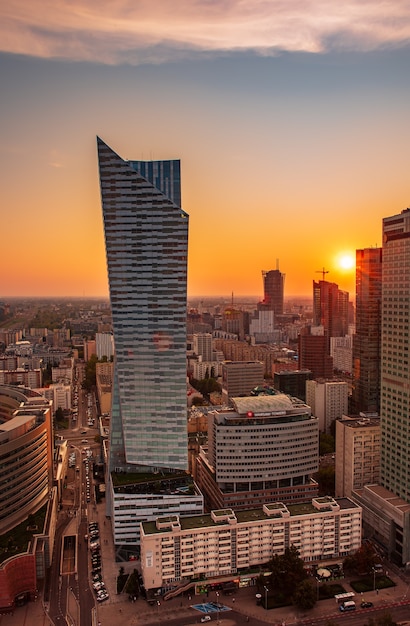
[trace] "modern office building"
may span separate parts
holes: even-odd
[[[264,382],[264,364],[258,361],[224,361],[222,364],[222,394],[224,402],[228,402],[230,398],[242,395],[249,395],[253,388],[263,384]]]
[[[335,483],[335,497],[351,497],[353,491],[361,489],[366,485],[374,485],[379,483],[380,479],[380,418],[368,413],[353,417],[344,416],[336,422]]]
[[[380,375],[381,353],[381,311],[382,289],[382,249],[376,247],[356,250],[356,327],[353,339],[353,374],[352,397],[352,409],[355,413],[372,411],[380,412]]]
[[[274,382],[273,384],[275,389],[281,392],[298,398],[304,402],[306,402],[306,382],[312,378],[312,372],[309,370],[289,370],[283,369],[274,372]]]
[[[268,503],[262,507],[239,511],[226,508],[222,510],[212,510],[210,514],[186,518],[170,515],[141,525],[141,569],[145,588],[149,590],[164,589],[170,594],[164,598],[175,596],[180,582],[200,581],[202,585],[210,580],[234,581],[260,576],[259,566],[266,564],[276,555],[282,555],[288,547],[295,546],[303,560],[308,564],[327,562],[344,557],[355,552],[361,546],[361,509],[348,498],[336,499],[330,497],[312,498],[304,504],[286,505],[282,502]]]
[[[180,161],[125,161],[98,138],[99,168],[109,285],[115,347],[115,362],[108,465],[107,512],[114,519],[116,493],[111,480],[111,472],[129,473],[132,486],[138,482],[136,474],[151,472],[158,479],[163,475],[185,472],[188,467],[186,378],[186,308],[188,229],[188,216],[181,208]],[[136,506],[128,509],[129,519],[133,519],[135,528],[134,539],[137,533],[138,514]]]
[[[308,380],[306,383],[306,403],[312,408],[312,413],[318,418],[320,431],[330,435],[333,422],[340,418],[348,412],[348,398],[349,390],[348,383],[343,381],[333,380],[328,381],[327,380]]]
[[[207,510],[229,507],[239,510],[279,500],[286,502],[306,501],[317,495],[317,483],[311,479],[318,468],[318,442],[319,438],[318,419],[311,415],[311,408],[298,399],[277,392],[277,394],[232,398],[233,408],[217,410],[209,413],[208,428],[208,446],[201,448],[197,461],[198,483],[205,498]]]
[[[285,274],[280,272],[279,268],[274,270],[262,271],[264,294],[263,302],[258,305],[258,308],[266,308],[274,312],[275,317],[283,314],[284,308],[284,290]]]
[[[305,327],[301,329],[298,342],[298,348],[299,368],[302,370],[311,370],[313,378],[321,378],[330,379],[333,375],[333,359],[330,355],[328,349],[328,339],[324,332],[323,326],[317,327]]]

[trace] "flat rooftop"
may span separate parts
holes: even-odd
[[[219,528],[223,525],[229,526],[229,522],[216,522],[210,512],[209,514],[189,516],[179,516],[179,522],[182,530],[189,530],[201,528],[212,527]],[[234,513],[238,523],[244,523],[272,519],[272,516],[266,514],[262,508],[248,510],[234,511]],[[295,504],[287,504],[286,508],[289,512],[291,517],[316,514],[321,512],[309,502]],[[142,524],[145,535],[167,532],[171,532],[171,530],[158,529],[156,525],[156,521],[144,521]],[[340,507],[340,509],[359,509],[360,507],[347,498],[333,499]],[[273,505],[281,503],[272,503],[267,507],[273,507]]]

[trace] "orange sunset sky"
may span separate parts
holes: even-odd
[[[181,159],[182,207],[190,216],[188,296],[224,294],[262,296],[262,270],[279,268],[286,274],[285,297],[310,294],[323,266],[330,272],[325,277],[354,295],[354,268],[342,268],[341,256],[353,257],[357,248],[381,245],[381,218],[400,212],[409,205],[410,3],[401,1],[352,0],[337,4],[332,0],[177,0],[176,4],[165,0],[88,0],[10,0],[0,6],[1,137],[0,150],[1,181],[0,190],[1,232],[0,299],[15,296],[108,296],[96,149],[97,134],[125,159]]]

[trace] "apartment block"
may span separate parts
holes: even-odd
[[[319,428],[321,432],[330,433],[332,424],[334,421],[339,419],[348,412],[348,400],[349,388],[347,383],[343,381],[310,380],[306,382],[306,402],[311,408],[313,413],[319,420]]]
[[[307,563],[341,558],[356,551],[361,546],[361,508],[345,497],[337,500],[330,497],[321,497],[302,504],[286,505],[280,502],[266,504],[262,508],[235,512],[231,509],[213,510],[210,514],[184,518],[177,515],[171,515],[141,524],[141,568],[146,590],[158,588],[172,589],[182,580],[200,579],[205,580],[222,576],[236,578],[240,573],[268,562],[275,555],[283,554],[285,550],[293,545],[298,549],[301,558]]]
[[[336,422],[336,434],[335,493],[336,497],[351,497],[354,490],[360,489],[367,485],[373,485],[380,482],[380,417],[363,415],[355,417],[344,417]]]

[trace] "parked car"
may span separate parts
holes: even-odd
[[[373,607],[373,603],[369,601],[362,601],[360,606],[362,607],[360,608],[369,608]]]
[[[211,621],[211,617],[208,615],[206,615],[202,617],[200,621],[202,622],[200,623],[204,623],[210,621]]]

